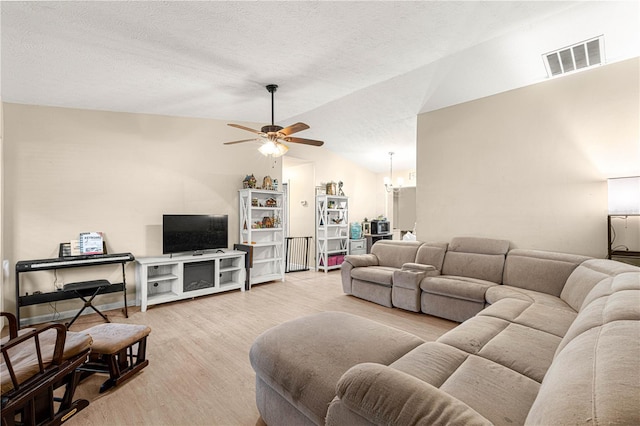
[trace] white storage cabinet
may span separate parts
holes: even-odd
[[[239,242],[253,246],[253,266],[250,273],[250,284],[255,284],[277,280],[284,281],[285,275],[285,243],[284,232],[285,228],[284,201],[284,193],[280,191],[251,189],[240,189],[239,194],[240,229]]]
[[[222,253],[205,253],[201,255],[180,255],[136,258],[136,305],[141,307],[141,311],[145,312],[149,305],[169,302],[237,289],[244,291],[244,287],[246,272],[244,265],[245,252],[239,251],[229,251]]]
[[[345,256],[349,249],[348,244],[349,240],[348,197],[344,196],[324,195],[317,195],[316,200],[316,268],[325,272],[334,269],[340,268]]]

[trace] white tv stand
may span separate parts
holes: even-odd
[[[141,307],[141,311],[145,312],[149,305],[169,302],[211,294],[236,289],[245,290],[245,252],[232,250],[228,250],[224,252],[207,252],[195,255],[189,254],[155,257],[136,258],[136,305]]]

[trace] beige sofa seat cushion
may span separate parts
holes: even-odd
[[[536,397],[540,387],[539,383],[508,368],[496,363],[478,356],[470,356],[449,378],[439,389],[463,402],[497,426],[511,426],[524,423],[527,414]]]
[[[463,323],[439,338],[436,342],[447,344],[469,353],[492,361],[540,383],[553,360],[556,349],[561,341],[561,337],[512,322],[489,316],[477,316]]]
[[[323,424],[329,403],[334,399],[337,381],[348,369],[357,364],[365,362],[373,362],[388,365],[425,341],[413,335],[351,314],[339,312],[321,312],[285,322],[262,333],[254,342],[250,350],[250,361],[258,377],[316,424]]]
[[[525,425],[574,425],[579,424],[602,425],[640,425],[640,355],[640,321],[616,321],[599,327],[592,328],[573,339],[560,351],[543,380],[538,396],[530,410]]]
[[[487,303],[492,304],[507,298],[516,299],[562,309],[573,311],[573,309],[559,297],[554,296],[544,293],[527,289],[505,285],[498,285],[487,289],[485,296]]]
[[[398,270],[397,268],[378,266],[368,266],[370,267],[356,268],[352,269],[351,274],[351,278],[357,280],[374,283],[385,286],[390,287],[392,286],[393,278],[393,273]]]
[[[510,286],[537,291],[559,297],[568,278],[577,266],[590,258],[585,256],[536,250],[514,249],[507,254],[502,280],[503,284]]]
[[[568,278],[561,293],[560,297],[570,305],[574,310],[579,311],[583,305],[586,297],[597,284],[605,279],[609,279],[620,274],[630,272],[639,272],[640,268],[625,263],[604,259],[590,259],[580,264],[572,273]]]
[[[337,387],[337,398],[331,403],[327,418],[327,426],[369,424],[402,425],[442,425],[449,424],[472,425],[492,425],[489,421],[463,402],[429,384],[384,365],[369,363],[364,363],[355,366],[346,372],[340,380]],[[357,417],[349,414],[349,410],[367,421],[358,421]]]
[[[509,367],[450,345],[448,343],[455,343],[477,352],[509,326],[508,322],[492,318],[484,318],[479,322],[476,317],[456,327],[453,331],[459,330],[466,325],[470,327],[455,335],[447,333],[435,342],[428,342],[419,346],[389,366],[415,377],[438,388],[466,404],[497,425],[522,424],[539,388],[539,383]],[[477,343],[466,346],[462,340],[474,335]]]
[[[469,353],[449,345],[437,342],[426,342],[411,351],[390,365],[393,368],[413,376],[436,387],[440,387],[460,366],[470,355]]]
[[[497,285],[495,283],[479,279],[459,276],[454,276],[442,275],[440,276],[426,277],[420,282],[420,287],[423,292],[460,299],[480,302],[484,302],[486,290],[490,287]]]
[[[510,322],[555,335],[556,336],[562,338],[572,324],[578,314],[572,310],[565,307],[560,308],[516,299],[504,299],[498,301],[494,304],[489,306],[477,315],[480,316],[488,316],[502,319]]]

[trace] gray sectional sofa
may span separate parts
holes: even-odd
[[[505,248],[505,241],[459,238],[447,245],[418,243],[373,245],[372,255],[347,257],[342,272],[344,292],[379,303],[453,317],[466,320],[434,342],[425,342],[411,334],[345,313],[325,312],[293,320],[268,330],[255,340],[249,357],[256,374],[256,401],[263,420],[270,425],[307,424],[350,425],[384,424],[388,425],[433,424],[557,425],[640,424],[640,268],[614,261],[560,253]],[[418,252],[428,257],[434,264],[419,261]]]

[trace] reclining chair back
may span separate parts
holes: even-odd
[[[485,238],[465,237],[457,237],[452,239],[445,256],[442,271],[443,275],[459,276],[480,279],[500,284],[502,281],[502,277],[505,260],[505,256],[509,248],[509,241],[503,240]]]
[[[402,268],[402,264],[415,262],[417,250],[424,243],[416,241],[405,241],[379,240],[371,247],[371,254],[374,254],[378,258],[379,266]]]

